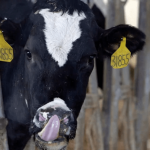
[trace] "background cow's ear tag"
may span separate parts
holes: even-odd
[[[127,66],[129,62],[131,55],[131,53],[126,46],[126,39],[124,36],[123,39],[121,42],[120,47],[116,50],[117,51],[113,53],[111,57],[111,66],[115,69],[123,68]]]
[[[13,49],[5,40],[2,32],[0,29],[0,61],[9,62],[11,62],[13,58]]]

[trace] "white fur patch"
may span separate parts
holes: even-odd
[[[36,116],[34,116],[33,123],[39,128],[41,128],[39,121],[36,119]]]
[[[54,108],[52,109],[61,108],[67,111],[70,111],[70,109],[69,109],[64,101],[65,100],[63,100],[59,98],[54,98],[54,101],[50,102],[43,106],[38,109],[38,111],[42,109],[44,110],[48,108]]]
[[[71,127],[69,127],[66,133],[66,135],[69,135],[71,130]]]
[[[65,64],[68,59],[68,55],[71,50],[73,46],[73,42],[80,38],[82,31],[81,33],[80,25],[80,21],[85,19],[86,17],[84,13],[80,13],[80,15],[79,16],[78,12],[74,12],[72,16],[67,13],[62,14],[62,12],[52,13],[54,12],[49,12],[49,9],[43,9],[38,13],[41,14],[43,16],[45,23],[44,36],[45,34],[46,45],[49,53],[56,62],[58,62],[58,65],[61,67]]]
[[[28,109],[28,102],[26,98],[25,101],[27,107]]]
[[[67,111],[71,111],[67,106],[65,102],[63,102],[65,101],[59,98],[54,98],[54,100],[53,101],[46,104],[38,109],[37,112],[40,112],[41,109],[46,110],[44,109],[51,108],[56,109],[57,108],[61,108]],[[36,115],[35,114],[33,121],[36,126],[40,128],[41,128],[39,121],[36,119]],[[49,114],[45,112],[43,113],[42,113],[44,118],[48,119],[47,118],[47,114]]]

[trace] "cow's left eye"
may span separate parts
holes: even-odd
[[[97,55],[91,55],[89,58],[89,63],[93,63],[93,61],[96,56]]]
[[[32,59],[32,55],[30,51],[29,50],[25,50],[27,57],[30,61],[31,57]]]

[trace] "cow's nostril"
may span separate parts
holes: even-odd
[[[46,120],[47,119],[43,117],[42,114],[39,114],[39,121],[42,122]]]
[[[41,112],[44,112],[44,109],[40,109]]]
[[[63,121],[66,125],[69,121],[69,120],[66,116],[63,120]]]

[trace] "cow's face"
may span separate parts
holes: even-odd
[[[78,5],[79,11],[75,8],[76,0],[72,5],[72,1],[68,0],[68,5],[63,3],[65,9],[70,3],[70,12],[66,11],[59,11],[62,7],[60,1],[57,1],[58,7],[52,3],[54,12],[49,11],[51,10],[43,7],[48,7],[42,5],[43,9],[39,9],[30,15],[30,22],[28,19],[29,24],[15,28],[12,22],[5,21],[9,28],[3,24],[0,27],[13,43],[15,43],[17,37],[11,36],[9,30],[11,25],[13,35],[15,35],[15,32],[20,33],[20,37],[21,43],[27,43],[24,45],[25,61],[25,100],[29,108],[32,120],[31,131],[36,133],[40,131],[39,136],[46,141],[51,141],[57,138],[58,132],[58,128],[61,127],[66,130],[60,130],[60,134],[66,135],[70,138],[74,138],[76,129],[76,120],[78,116],[85,97],[88,80],[89,77],[94,65],[94,58],[99,50],[101,55],[110,56],[116,51],[123,37],[127,37],[127,41],[126,45],[132,54],[142,48],[144,44],[144,34],[137,29],[126,25],[117,26],[108,30],[103,30],[98,27],[90,10],[85,4],[79,2]],[[17,30],[21,27],[27,27],[23,33],[19,32],[23,30]],[[51,132],[53,136],[49,134]]]
[[[61,100],[72,113],[75,123],[80,110],[85,97],[88,80],[89,77],[94,65],[94,58],[97,54],[94,41],[91,32],[91,27],[89,21],[84,13],[80,13],[80,15],[75,11],[71,16],[67,13],[62,14],[62,12],[54,13],[49,11],[49,9],[42,9],[36,14],[32,15],[33,25],[31,30],[30,35],[24,48],[25,53],[26,52],[25,68],[26,76],[25,74],[27,88],[26,97],[31,113],[34,116],[38,108],[52,101],[56,98],[62,99]],[[39,113],[34,119],[35,125],[40,128]]]

